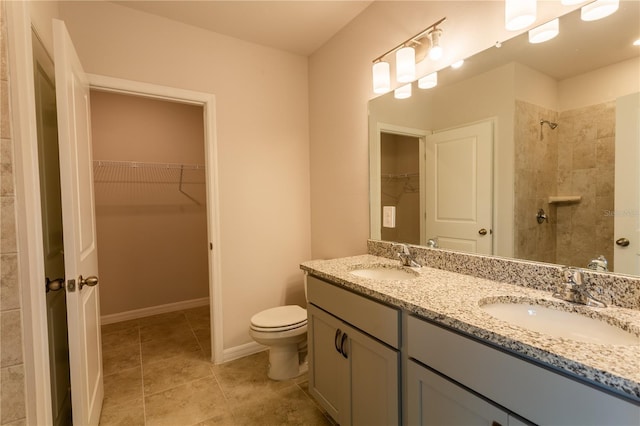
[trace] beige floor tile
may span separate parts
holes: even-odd
[[[147,365],[143,368],[143,376],[144,392],[146,396],[163,391],[200,379],[213,377],[212,368],[212,364],[204,359],[204,356],[197,357],[188,357],[178,356]]]
[[[109,333],[113,332],[127,329],[136,328],[139,326],[139,322],[136,318],[135,320],[131,320],[119,322],[103,325],[101,326],[101,330],[102,334]]]
[[[233,426],[237,425],[237,424],[233,417],[231,412],[226,412],[226,413],[206,420],[193,426]]]
[[[192,425],[213,418],[225,418],[230,413],[222,393],[214,378],[208,378],[195,381],[145,398],[146,420],[146,425],[167,425],[171,426],[182,425]]]
[[[143,396],[142,375],[142,367],[137,367],[104,377],[104,398],[103,409],[108,409],[114,406],[126,405],[132,401],[137,400],[141,400]]]
[[[122,405],[114,405],[110,404],[103,407],[99,423],[100,426],[144,426],[145,424],[143,400],[138,398],[137,400],[129,401]]]
[[[119,349],[123,347],[138,346],[140,343],[140,339],[138,327],[136,327],[123,329],[105,333],[104,331],[102,334],[102,347],[104,351],[115,349]]]
[[[125,346],[120,348],[110,349],[103,349],[103,374],[106,376],[118,373],[133,368],[140,368],[141,364],[141,358],[140,345],[136,345],[134,346]]]
[[[160,340],[154,340],[142,343],[142,361],[143,365],[182,355],[186,355],[193,352],[201,351],[200,346],[192,332],[191,335],[182,335]]]
[[[164,339],[188,335],[190,336],[194,334],[186,319],[182,321],[170,322],[164,322],[147,325],[140,327],[140,336],[141,342],[148,342],[154,340]]]
[[[318,408],[314,402],[295,384],[271,393],[264,394],[259,401],[252,399],[232,405],[232,410],[234,418],[238,425],[320,425],[331,425],[329,421]]]
[[[232,403],[250,400],[259,399],[265,394],[283,389],[295,384],[295,380],[283,381],[273,381],[267,377],[268,359],[268,352],[266,351],[249,356],[227,363],[219,365],[214,365],[213,370],[227,399]]]
[[[200,307],[184,311],[186,317],[193,330],[210,329],[210,317],[209,306]]]
[[[165,323],[186,322],[186,318],[185,314],[181,311],[172,312],[150,316],[142,318],[138,320],[141,327],[156,324]]]

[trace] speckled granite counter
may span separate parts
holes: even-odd
[[[570,311],[575,311],[587,316],[600,318],[640,336],[640,315],[640,311],[616,307],[599,309],[576,305],[553,298],[550,292],[524,287],[427,267],[415,268],[417,277],[406,280],[377,280],[357,277],[349,272],[364,266],[379,265],[398,267],[399,261],[371,255],[363,255],[331,260],[315,260],[302,263],[301,269],[359,293],[400,308],[410,313],[452,328],[471,336],[576,377],[581,378],[640,403],[640,338],[636,346],[625,346],[584,343],[562,338],[554,338],[498,320],[479,307],[483,304],[499,301],[530,302]]]

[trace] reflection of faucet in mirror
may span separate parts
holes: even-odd
[[[607,272],[608,270],[608,262],[605,256],[601,255],[600,256],[594,259],[593,259],[588,263],[587,268],[590,269],[601,272]]]
[[[438,243],[438,239],[437,237],[433,237],[428,240],[426,246],[429,248],[437,248],[439,247]]]

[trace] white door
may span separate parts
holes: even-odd
[[[100,329],[99,292],[96,278],[98,271],[93,187],[89,91],[89,85],[63,21],[54,20],[54,55],[57,96],[61,192],[64,239],[69,349],[73,415],[73,424],[78,425],[97,425],[100,417],[103,397],[103,382]]]
[[[492,254],[492,223],[493,123],[489,121],[440,132],[427,136],[426,151],[426,238],[437,237],[440,248],[483,254]]]
[[[615,211],[610,213],[614,215],[614,270],[619,273],[640,275],[640,173],[638,165],[640,164],[640,92],[617,99],[616,106],[615,169]]]

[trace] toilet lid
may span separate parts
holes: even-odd
[[[307,321],[307,311],[299,306],[297,305],[288,305],[273,308],[262,311],[254,315],[251,319],[251,325],[255,327],[271,329],[293,326],[298,326]]]

